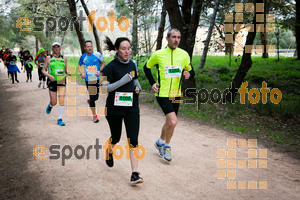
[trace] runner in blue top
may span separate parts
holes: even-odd
[[[97,117],[95,106],[95,101],[98,100],[99,96],[99,79],[100,73],[103,69],[105,66],[105,64],[103,56],[98,52],[94,52],[93,50],[93,46],[92,41],[89,40],[85,41],[84,47],[86,51],[80,58],[79,63],[78,70],[81,75],[81,79],[85,79],[87,90],[88,88],[90,99],[87,101],[92,111],[93,117],[93,122],[95,123],[99,122],[99,121]],[[96,87],[96,92],[92,89],[89,90],[89,87]],[[84,69],[84,72],[82,72],[81,67],[85,68]],[[100,68],[100,64],[101,62],[101,66]]]

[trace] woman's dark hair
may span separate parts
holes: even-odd
[[[30,55],[30,51],[29,50],[25,50],[24,53],[26,53],[27,51],[28,55]]]
[[[106,41],[105,39],[106,46],[107,44],[106,50],[113,51],[111,50],[115,50],[115,48],[119,49],[121,42],[126,41],[128,41],[130,44],[130,40],[128,38],[124,37],[120,37],[116,39],[115,44],[113,44],[113,43],[106,35]]]

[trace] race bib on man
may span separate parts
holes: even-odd
[[[16,63],[14,61],[10,61],[10,65],[15,65]]]
[[[62,76],[64,75],[64,70],[62,69],[56,69],[55,71],[55,75]]]
[[[125,106],[129,107],[133,105],[133,93],[131,92],[124,93],[122,92],[116,92],[115,94],[115,98],[114,105],[117,106]]]
[[[26,61],[27,64],[32,62],[29,60]]]
[[[40,63],[40,67],[43,68],[44,67],[44,63]]]
[[[86,70],[87,68],[87,74],[90,75],[96,75],[97,71],[97,67],[95,66],[87,66]]]
[[[181,77],[181,66],[166,66],[165,69],[165,78],[172,78]]]

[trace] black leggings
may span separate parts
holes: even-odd
[[[42,67],[39,67],[38,70],[39,81],[44,80],[42,81],[46,81],[45,75],[42,73]]]
[[[25,72],[27,72],[27,80],[30,80],[28,79],[32,80],[32,70],[29,69]]]
[[[140,122],[140,114],[137,112],[133,112],[131,113],[127,113],[123,115],[117,115],[107,114],[106,118],[109,124],[111,132],[111,137],[112,141],[111,144],[116,144],[120,141],[122,129],[122,122],[124,118],[124,122],[126,130],[127,138],[131,139],[130,140],[130,144],[135,148],[138,144],[138,138]]]
[[[17,78],[17,71],[13,71],[15,72],[10,72],[12,81],[13,84],[15,79],[17,81],[18,81]]]
[[[95,107],[95,101],[97,101],[99,97],[99,80],[95,81],[86,81],[86,86],[89,92],[90,93],[90,92],[94,94],[90,94],[89,93],[90,99],[89,101],[90,107]],[[92,89],[93,87],[95,87],[96,87],[96,90]],[[90,91],[89,88],[89,87],[92,87],[92,88],[90,88]]]

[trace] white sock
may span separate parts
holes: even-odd
[[[162,140],[160,137],[158,141],[160,145],[161,144],[165,144],[165,140]]]
[[[59,104],[58,109],[59,117],[57,118],[62,119],[63,112],[64,110],[64,106],[60,106]]]
[[[43,81],[43,85],[45,86],[45,81]]]
[[[164,147],[165,146],[170,146],[170,143],[165,143]]]

